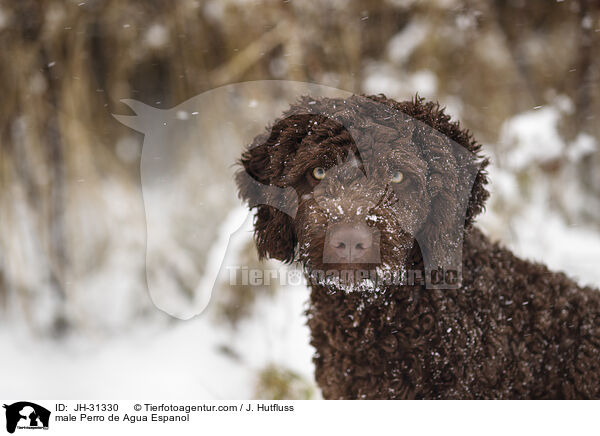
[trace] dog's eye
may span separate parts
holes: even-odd
[[[397,170],[392,173],[391,183],[400,183],[404,180],[404,176],[402,172]]]
[[[322,180],[325,176],[325,172],[324,168],[320,167],[317,167],[313,169],[312,173],[313,177],[317,180]]]

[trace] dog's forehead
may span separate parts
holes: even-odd
[[[338,165],[340,156],[344,159],[351,152],[357,156],[359,161],[373,168],[395,166],[406,164],[416,171],[430,171],[441,172],[452,169],[453,155],[459,153],[454,148],[464,148],[431,126],[392,107],[358,96],[342,100],[331,99],[311,100],[304,105],[295,106],[293,111],[295,115],[302,114],[302,124],[307,123],[306,135],[292,152],[300,159],[284,162],[284,166],[288,168],[296,167],[296,172],[310,164]],[[470,153],[465,148],[464,153]]]
[[[298,157],[302,159],[309,159],[316,163],[331,165],[339,164],[341,160],[345,161],[353,156],[355,156],[358,150],[354,142],[349,142],[343,143],[333,142],[326,140],[316,142],[304,143],[297,152]]]
[[[362,163],[371,167],[392,167],[408,163],[419,166],[423,166],[423,155],[420,150],[419,145],[410,138],[401,138],[388,142],[386,141],[376,142],[367,141],[363,142],[359,142],[357,149],[357,157]]]
[[[352,138],[352,142],[341,143],[326,139],[319,141],[303,141],[302,145],[294,152],[295,159],[285,159],[286,172],[300,173],[316,166],[323,166],[327,168],[338,168],[361,167],[371,175],[392,169],[401,169],[408,172],[419,172],[426,171],[428,166],[419,145],[410,138],[396,137],[389,142],[385,141],[374,141],[374,136],[369,136],[366,131],[361,137]]]

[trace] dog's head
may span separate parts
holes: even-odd
[[[481,210],[487,197],[485,167],[488,161],[477,154],[480,147],[467,132],[451,121],[436,104],[425,102],[421,99],[399,103],[383,97],[354,96],[348,99],[302,99],[288,111],[264,134],[258,136],[244,153],[241,160],[242,168],[237,175],[240,196],[256,208],[255,237],[259,255],[289,262],[299,259],[309,271],[339,271],[406,270],[416,248],[421,253],[428,285],[457,286],[460,278],[463,233]],[[297,205],[260,201],[260,186],[283,188],[280,192],[295,190]]]

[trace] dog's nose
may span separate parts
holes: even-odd
[[[373,231],[365,224],[338,224],[332,229],[327,242],[326,251],[330,256],[335,258],[339,262],[355,263],[356,262],[369,262],[372,257],[373,247]]]

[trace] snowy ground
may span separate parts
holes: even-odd
[[[0,380],[0,391],[3,398],[91,398],[166,398],[226,399],[253,398],[257,371],[272,363],[293,370],[308,380],[312,380],[311,350],[308,341],[309,334],[302,315],[303,305],[307,295],[304,289],[292,288],[262,302],[252,319],[241,322],[236,331],[226,328],[217,328],[211,318],[211,307],[197,318],[187,321],[177,321],[167,327],[150,323],[139,325],[117,337],[107,340],[98,340],[83,336],[71,337],[62,341],[36,340],[23,331],[3,330],[0,335],[3,352],[2,376]],[[224,348],[233,351],[223,353]]]

